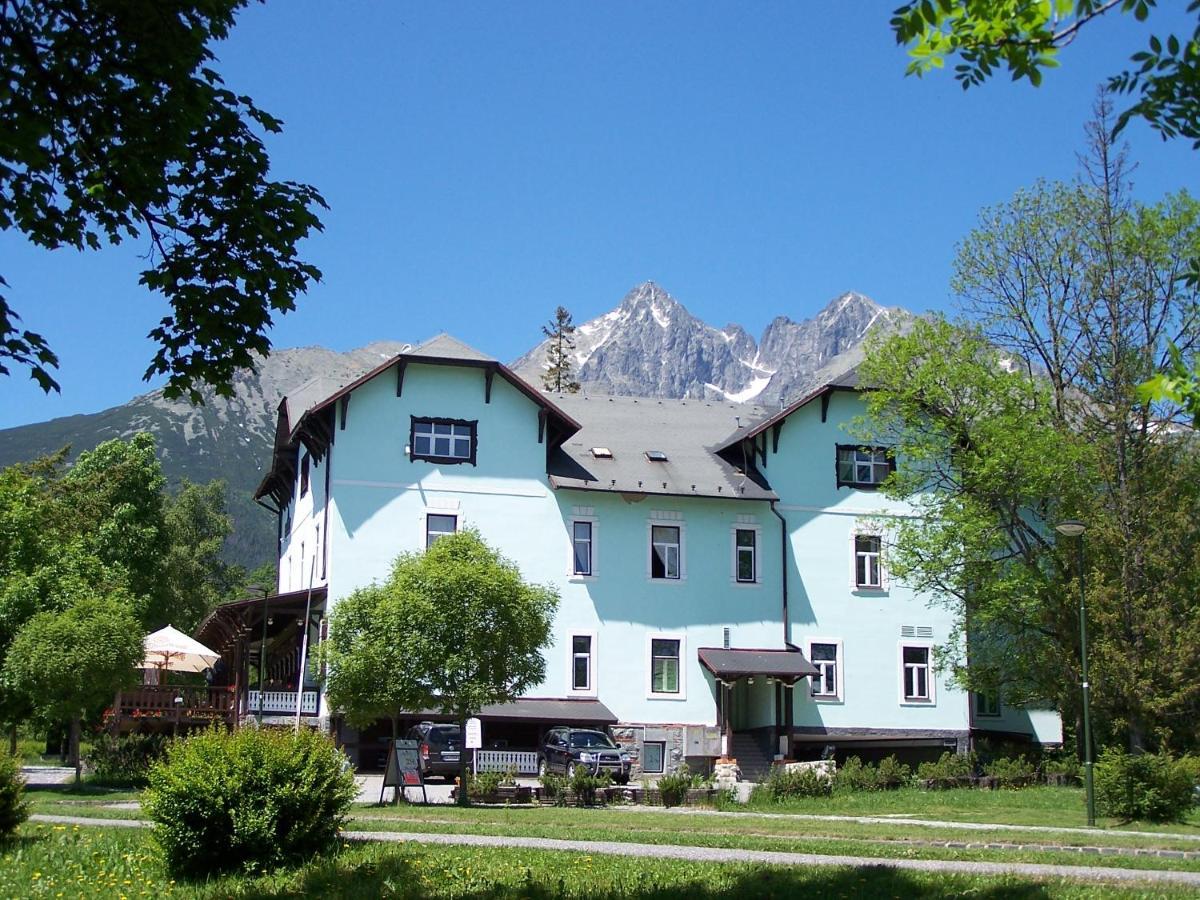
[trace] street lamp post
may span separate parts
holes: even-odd
[[[1094,761],[1092,735],[1090,720],[1090,688],[1088,662],[1086,606],[1084,576],[1084,553],[1083,536],[1087,527],[1085,523],[1077,520],[1068,520],[1058,524],[1055,529],[1064,536],[1077,538],[1077,560],[1079,583],[1079,614],[1081,647],[1082,701],[1084,739],[1084,768],[1088,826],[1095,826],[1095,802],[1093,772]]]

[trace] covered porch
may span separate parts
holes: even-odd
[[[716,688],[717,719],[721,734],[721,750],[724,757],[736,759],[746,780],[757,781],[766,776],[775,760],[791,759],[795,690],[798,683],[806,688],[808,678],[820,674],[799,649],[770,650],[729,648],[699,648],[698,655],[701,666],[713,676]]]
[[[313,659],[322,634],[328,589],[320,588],[233,601],[217,607],[198,627],[195,638],[220,652],[220,659],[212,671],[212,687],[227,690],[231,696],[231,722],[235,724],[247,718],[295,717],[298,705],[301,717],[316,717],[320,714],[319,688]]]

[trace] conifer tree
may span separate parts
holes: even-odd
[[[580,384],[573,379],[571,353],[575,348],[574,333],[576,329],[572,321],[571,313],[564,306],[558,306],[553,320],[541,329],[550,342],[547,351],[547,368],[543,375],[544,386],[547,391],[574,393],[580,391]]]

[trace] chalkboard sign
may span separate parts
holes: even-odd
[[[389,753],[381,790],[380,801],[381,805],[387,787],[395,788],[397,797],[404,788],[411,786],[420,786],[426,802],[425,788],[421,773],[418,742],[414,740],[395,740]]]

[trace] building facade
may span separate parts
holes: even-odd
[[[316,672],[300,661],[321,638],[328,612],[355,589],[385,578],[398,553],[421,550],[444,534],[470,527],[519,566],[526,580],[556,585],[561,595],[544,683],[517,703],[483,711],[486,740],[498,746],[532,748],[556,724],[605,725],[635,758],[639,772],[653,776],[685,760],[701,769],[719,755],[733,755],[753,775],[777,759],[840,755],[929,757],[966,748],[972,735],[986,732],[1039,743],[1061,742],[1060,721],[1049,711],[1016,710],[964,694],[937,668],[933,648],[949,638],[952,614],[889,578],[886,549],[890,522],[912,513],[876,490],[893,465],[885,449],[855,447],[843,428],[862,408],[852,375],[780,411],[730,402],[548,394],[535,390],[498,363],[444,335],[382,364],[348,387],[311,384],[281,403],[275,453],[257,496],[279,517],[278,594],[209,617],[206,636],[238,651],[229,670],[247,682],[251,666],[271,655],[256,693],[243,691],[247,715],[273,696],[333,725],[363,766],[377,758],[378,735],[353,732],[326,707]]]

